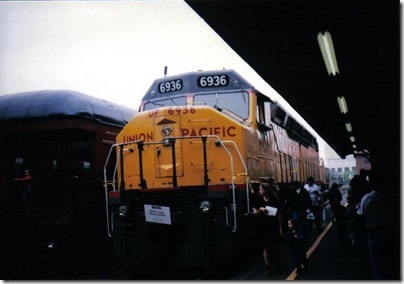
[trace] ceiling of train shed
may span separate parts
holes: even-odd
[[[185,1],[228,44],[311,125],[324,140],[342,157],[353,153],[355,144],[358,150],[365,149],[370,150],[384,148],[390,144],[398,148],[400,136],[400,1],[383,1],[274,0],[270,1]],[[317,33],[329,31],[333,41],[339,72],[336,76],[328,75],[317,40]],[[342,114],[337,102],[337,96],[344,96],[348,106],[348,113]],[[348,134],[346,126],[350,121],[353,131]],[[350,141],[350,136],[354,136],[355,142]]]

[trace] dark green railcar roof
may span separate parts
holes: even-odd
[[[123,106],[101,99],[70,90],[44,90],[40,91],[33,91],[4,95],[0,96],[0,121],[58,116],[77,116],[97,121],[101,123],[120,126],[124,126],[136,112],[134,109]]]

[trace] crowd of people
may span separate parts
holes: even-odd
[[[313,177],[308,177],[306,185],[296,181],[290,183],[288,187],[279,188],[273,179],[266,182],[261,182],[259,186],[259,193],[253,207],[253,213],[256,219],[256,230],[259,241],[263,248],[263,257],[266,268],[266,275],[270,275],[275,271],[280,271],[282,267],[280,255],[280,242],[283,237],[288,242],[298,274],[309,270],[308,263],[306,258],[305,237],[312,229],[313,221],[316,225],[317,232],[322,232],[322,221],[320,215],[325,196],[320,187],[315,184]]]
[[[328,190],[315,184],[313,177],[309,177],[304,184],[295,180],[286,186],[280,187],[271,179],[261,182],[259,186],[259,193],[253,207],[257,235],[263,250],[263,258],[266,269],[265,275],[269,275],[281,270],[280,243],[282,239],[288,243],[297,273],[307,272],[309,267],[306,255],[306,236],[312,232],[314,223],[319,234],[323,231],[323,222],[321,215],[325,201],[329,202],[333,215],[332,222],[338,227],[338,237],[342,244],[350,244],[354,248],[359,241],[367,239],[372,266],[376,279],[384,279],[383,255],[381,246],[383,241],[383,229],[385,225],[382,218],[385,207],[383,196],[375,182],[369,182],[369,172],[361,171],[359,175],[355,175],[349,184],[347,200],[347,204],[341,204],[342,196],[339,184],[333,183]]]

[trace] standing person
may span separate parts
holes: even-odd
[[[271,187],[271,190],[276,189],[276,194],[280,202],[278,210],[279,210],[281,220],[282,228],[281,228],[283,232],[287,232],[288,228],[287,225],[288,219],[288,215],[286,203],[286,197],[284,188],[280,186],[279,185],[273,178],[270,178],[268,182]]]
[[[326,198],[328,199],[331,206],[331,208],[335,221],[338,222],[338,220],[341,216],[340,215],[339,209],[341,205],[342,197],[342,195],[339,189],[339,185],[337,183],[333,183],[329,191],[328,193],[327,191]]]
[[[297,268],[297,273],[301,273],[303,270],[308,273],[309,268],[307,260],[306,251],[305,238],[303,233],[298,226],[298,221],[291,217],[288,221],[288,228],[289,230],[286,236],[287,242],[288,240],[289,247],[293,255],[294,263],[296,270]]]
[[[328,193],[327,191],[326,197],[329,201],[333,215],[333,219],[332,222],[337,225],[338,231],[338,238],[342,243],[346,243],[348,241],[346,235],[346,209],[345,207],[341,205],[342,197],[342,195],[339,189],[339,185],[337,183],[333,183],[329,191]]]
[[[367,227],[368,243],[369,252],[373,271],[377,280],[382,280],[387,279],[386,270],[385,266],[387,262],[386,249],[386,245],[388,245],[385,240],[387,237],[389,231],[387,226],[388,220],[386,197],[384,195],[381,191],[380,183],[376,186],[372,180],[372,191],[369,193],[363,196],[357,214],[365,217]]]
[[[367,171],[360,169],[360,175],[355,175],[351,180],[349,184],[349,190],[347,199],[348,203],[346,210],[346,216],[348,228],[349,235],[351,240],[352,247],[355,247],[358,241],[363,241],[365,231],[366,227],[365,221],[363,216],[356,214],[357,211],[360,205],[361,200],[366,194],[370,192],[370,187],[369,183],[367,179]]]
[[[306,189],[310,196],[312,203],[310,207],[310,211],[314,214],[314,221],[316,225],[318,233],[322,231],[322,227],[321,214],[322,208],[320,205],[320,188],[315,184],[314,183],[314,178],[310,176],[310,177],[307,178],[307,182],[304,186],[305,190]],[[310,232],[312,230],[312,226],[313,220],[310,220],[308,226],[309,224],[309,228]]]
[[[23,188],[23,193],[22,198],[23,204],[23,208],[25,212],[26,213],[30,213],[30,204],[31,192],[32,190],[31,185],[32,177],[30,172],[27,168],[25,171],[25,175],[24,176],[19,178],[15,178],[15,181],[19,181],[22,182]]]
[[[312,202],[310,196],[305,188],[304,188],[299,181],[291,182],[290,189],[287,198],[286,203],[290,211],[290,216],[297,220],[300,228],[304,233],[306,229],[307,215],[307,211],[309,211]]]
[[[347,232],[349,237],[349,241],[351,244],[353,249],[355,248],[359,238],[360,232],[359,220],[363,216],[359,216],[356,212],[360,205],[355,203],[353,198],[352,195],[348,195],[347,198],[347,203],[345,211],[345,220]]]
[[[281,221],[280,210],[278,210],[280,202],[276,192],[276,188],[272,187],[267,183],[261,183],[259,189],[259,195],[253,208],[253,212],[257,219],[258,233],[259,240],[263,248],[263,257],[266,268],[267,269],[265,275],[270,276],[272,273],[272,266],[275,265],[280,269],[280,236],[283,235]]]
[[[364,195],[370,193],[370,187],[369,183],[367,179],[367,173],[368,172],[363,169],[360,170],[360,175],[355,175],[351,180],[349,184],[349,191],[348,195],[353,205],[355,205],[356,209],[358,209],[359,205],[360,202]]]

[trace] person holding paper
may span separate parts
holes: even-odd
[[[259,194],[253,208],[253,212],[256,218],[258,238],[263,248],[263,257],[266,268],[266,274],[267,276],[271,275],[273,266],[276,266],[279,271],[281,267],[280,258],[280,236],[283,235],[282,229],[280,212],[278,209],[280,206],[280,200],[276,188],[267,183],[261,183],[259,189]]]

